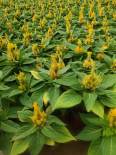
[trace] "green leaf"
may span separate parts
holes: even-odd
[[[102,104],[103,104],[108,107],[113,108],[115,108],[116,106],[116,93],[114,92],[107,94],[100,99],[102,100],[100,100]]]
[[[80,116],[82,120],[86,125],[93,126],[107,126],[108,124],[106,123],[109,123],[105,120],[92,114],[80,114]]]
[[[116,85],[116,74],[110,74],[106,76],[104,76],[103,81],[100,87],[104,87],[102,88],[106,89],[113,86],[115,83]]]
[[[70,133],[66,127],[62,126],[61,126],[55,125],[57,126],[46,126],[42,129],[42,133],[47,137],[55,141],[56,142],[61,143],[65,143],[76,139],[70,134]]]
[[[25,62],[24,60],[23,64],[28,65],[34,63],[36,61],[32,58],[27,58],[29,59],[25,59]]]
[[[38,72],[33,70],[31,71],[30,71],[33,77],[37,80],[41,80],[42,79]]]
[[[88,113],[89,112],[92,110],[92,109],[95,103],[97,98],[97,94],[95,93],[84,93],[83,95],[83,99]]]
[[[115,155],[116,153],[116,148],[115,150],[116,146],[115,148],[116,142],[116,136],[110,136],[108,137],[103,137],[103,138],[92,142],[90,146],[88,151],[88,155]]]
[[[14,106],[11,108],[9,108],[7,114],[8,118],[17,118],[17,111],[23,110],[22,109],[22,107],[20,106]]]
[[[3,80],[6,82],[11,82],[16,80],[16,76],[14,75],[12,75],[7,77]]]
[[[60,126],[65,126],[65,124],[57,117],[53,115],[49,115],[48,118],[48,120],[47,120],[50,125],[54,123],[55,124],[62,125]]]
[[[111,136],[109,137],[104,137],[101,142],[102,151],[102,155],[116,155],[116,136]]]
[[[66,42],[66,46],[71,50],[73,51],[77,46],[75,44],[69,43]]]
[[[81,102],[81,96],[79,94],[72,90],[69,90],[65,92],[57,99],[56,103],[53,105],[53,110],[57,109],[66,108],[70,108],[77,105]]]
[[[29,126],[31,125],[27,126],[23,126],[22,129],[21,127],[17,133],[18,134],[14,136],[13,139],[14,140],[19,140],[24,138],[32,134],[37,131],[37,127],[33,126]]]
[[[58,97],[59,97],[60,93],[60,89],[56,87],[52,87],[49,89],[49,93],[50,103],[53,104],[54,104]]]
[[[1,83],[0,84],[0,91],[7,90],[11,88]]]
[[[27,139],[18,140],[14,142],[12,147],[10,155],[18,155],[24,152],[28,149],[30,143],[29,138],[25,138]]]
[[[64,67],[58,71],[58,75],[62,75],[67,72],[70,68],[70,65],[68,65]]]
[[[11,97],[16,96],[22,93],[22,91],[18,89],[15,89],[11,91],[8,96]]]
[[[53,139],[47,138],[46,143],[45,144],[49,146],[54,146],[55,145],[55,141],[51,140]]]
[[[90,146],[88,150],[88,155],[102,155],[101,141],[101,139],[91,142]]]
[[[18,117],[21,122],[29,122],[30,120],[31,115],[32,117],[32,112],[29,110],[24,110],[16,112],[18,113]]]
[[[73,75],[72,77],[72,73],[71,75],[65,75],[60,79],[53,80],[55,81],[55,82],[61,85],[67,86],[75,90],[80,90],[80,84],[79,80]]]
[[[0,72],[0,80],[1,80],[3,76],[3,72],[1,70]]]
[[[12,121],[8,120],[8,121],[1,122],[0,127],[0,129],[4,131],[9,133],[13,133],[17,132],[18,127],[19,128],[18,124],[17,124]]]
[[[42,149],[45,143],[45,136],[40,133],[41,132],[36,132],[33,136],[32,142],[31,142],[29,150],[30,150],[31,155],[38,155]]]
[[[86,141],[90,141],[98,139],[101,135],[102,133],[101,134],[102,128],[94,127],[90,127],[88,126],[86,127],[79,133],[78,138],[78,139]]]
[[[61,85],[68,86],[69,86],[69,87],[77,84],[78,83],[78,79],[74,76],[70,75],[64,75],[61,79],[57,79],[53,81]]]
[[[104,117],[104,107],[100,102],[96,102],[93,107],[91,111],[97,115],[102,118]]]
[[[11,140],[12,134],[7,133],[3,132],[1,132],[0,135],[0,150],[4,152],[3,153],[6,155],[9,155],[11,150],[12,143]],[[1,153],[0,155],[2,155]]]
[[[35,93],[32,93],[31,99],[32,103],[36,101],[38,102],[40,107],[44,106],[43,105],[43,101],[42,97],[47,88],[45,87],[46,88],[38,89],[40,90],[33,92]]]
[[[33,103],[29,95],[27,94],[23,94],[20,96],[20,100],[21,104],[25,106],[25,107],[32,108],[32,103]]]
[[[4,75],[3,73],[3,78],[9,75],[10,73],[14,68],[14,66],[5,66],[2,71],[3,71]]]

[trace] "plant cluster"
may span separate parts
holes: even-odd
[[[28,150],[31,155],[38,155],[44,145],[44,144],[53,146],[57,143],[65,143],[74,140],[92,141],[88,151],[88,155],[116,155],[116,90],[116,45],[116,0],[0,0],[0,149],[7,155],[18,155]],[[86,127],[79,133],[71,133],[66,125],[62,120],[62,116],[69,112],[69,108],[78,118],[78,113],[81,112],[80,117]],[[80,106],[82,110],[80,112]]]

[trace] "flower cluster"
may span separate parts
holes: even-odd
[[[24,72],[18,72],[20,73],[16,75],[16,77],[19,83],[19,89],[23,91],[26,90],[26,76]]]
[[[116,127],[116,108],[112,109],[111,109],[108,114],[109,126],[112,127]]]
[[[32,117],[31,118],[33,123],[38,126],[43,126],[45,124],[47,115],[46,114],[43,110],[42,113],[37,102],[34,102],[33,104],[34,112]]]
[[[98,75],[94,72],[93,72],[89,74],[84,76],[83,81],[82,79],[82,84],[85,88],[90,90],[94,90],[99,87],[102,81],[102,79],[100,75]]]
[[[18,49],[17,48],[16,44],[10,43],[10,41],[7,45],[7,59],[12,62],[20,60],[19,59],[20,53]]]

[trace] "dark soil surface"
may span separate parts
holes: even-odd
[[[44,148],[40,154],[41,155],[87,155],[87,152],[89,144],[84,142],[72,142],[64,144],[59,144],[54,147],[55,146],[51,147],[50,145],[50,147],[46,146]]]

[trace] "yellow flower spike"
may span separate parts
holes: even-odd
[[[90,9],[93,10],[95,3],[94,5],[94,1],[90,1],[89,4]]]
[[[106,43],[102,45],[101,50],[102,51],[106,51],[104,50],[108,49],[109,45],[108,47],[108,43],[107,45]]]
[[[6,7],[4,10],[4,15],[3,13],[4,17],[6,17],[8,16],[8,11]]]
[[[91,23],[93,26],[97,24],[96,17],[97,16],[95,16],[92,21]]]
[[[104,15],[104,7],[102,7],[100,6],[102,5],[98,6],[98,13],[100,17]]]
[[[83,52],[83,48],[80,46],[78,46],[73,50],[77,53],[82,54]]]
[[[83,3],[84,6],[86,6],[87,2],[87,0],[84,0]]]
[[[30,40],[30,39],[32,35],[30,32],[25,32],[23,35],[24,39],[27,40],[25,39],[29,40]]]
[[[29,31],[29,28],[28,23],[25,22],[21,29],[23,33],[24,32],[25,33]]]
[[[14,31],[13,30],[13,26],[11,22],[9,20],[6,24],[6,25],[10,32]]]
[[[89,16],[91,17],[89,18],[95,18],[95,12],[93,11],[91,11]]]
[[[26,76],[24,72],[18,72],[20,73],[16,75],[16,77],[19,82],[19,89],[23,91],[26,90]]]
[[[99,52],[96,56],[96,58],[100,61],[102,61],[103,60],[105,55],[104,52]]]
[[[2,48],[3,44],[2,38],[0,38],[0,48]]]
[[[109,25],[109,23],[106,15],[103,20],[102,25],[105,27]]]
[[[113,19],[116,20],[116,12],[113,12],[112,15]]]
[[[51,65],[49,70],[49,74],[52,79],[58,78],[57,77],[58,70],[58,66],[57,57],[54,55],[52,55],[51,58]]]
[[[58,57],[62,57],[62,50],[64,49],[63,46],[58,45],[56,48],[56,53]]]
[[[116,4],[116,1],[114,0],[112,0],[112,4],[115,8]]]
[[[34,102],[33,105],[34,110],[33,115],[31,118],[32,121],[35,125],[39,126],[43,126],[45,124],[47,115],[46,114],[43,110],[42,113],[37,102]]]
[[[0,37],[0,48],[4,47],[7,43],[7,41],[5,37]]]
[[[112,38],[110,37],[112,36],[106,35],[105,34],[106,45],[108,49],[109,45],[109,44]]]
[[[17,79],[20,81],[24,81],[26,77],[25,78],[25,73],[23,72],[19,72],[18,76],[17,74]]]
[[[14,16],[15,16],[15,18],[19,17],[21,14],[20,10],[17,9]]]
[[[65,16],[66,29],[67,34],[70,34],[71,30],[71,22],[72,16],[72,12],[70,11],[67,16]]]
[[[79,38],[78,40],[78,43],[76,44],[78,44],[76,48],[73,50],[77,53],[82,54],[84,50],[82,46],[82,42]]]
[[[77,0],[77,4],[80,4],[80,0]]]
[[[58,63],[58,69],[61,69],[65,67],[65,65],[62,59],[60,59]]]
[[[49,71],[49,74],[52,79],[54,79],[58,77],[58,70],[63,68],[64,66],[65,68],[65,65],[61,56],[62,56],[60,52],[60,51],[57,50],[55,54],[53,55],[51,55],[51,63]]]
[[[72,32],[71,31],[67,40],[69,43],[73,42],[75,39],[73,35],[72,36]]]
[[[3,1],[3,0],[0,0],[0,4],[2,7]]]
[[[110,109],[108,115],[109,126],[112,127],[116,127],[116,108],[112,109]]]
[[[20,53],[18,49],[17,48],[16,44],[15,44],[8,42],[7,47],[7,59],[12,62],[20,60],[19,59]]]
[[[114,59],[112,63],[111,68],[113,71],[116,71],[116,59]]]
[[[84,9],[83,6],[80,10],[79,15],[79,22],[82,24],[84,21]]]
[[[41,29],[45,27],[43,26],[45,26],[47,22],[46,18],[42,18],[44,19],[40,19],[39,25],[41,28]]]
[[[9,42],[7,45],[7,49],[8,51],[12,51],[16,49],[16,44],[14,44]]]
[[[89,35],[93,35],[94,34],[94,30],[93,25],[92,23],[87,23],[87,27],[86,25],[87,29],[87,31]]]
[[[95,67],[95,63],[93,59],[91,58],[92,52],[87,52],[87,58],[84,60],[83,65],[84,68],[91,69],[94,67]]]
[[[48,29],[48,30],[45,35],[45,41],[47,39],[51,39],[53,36],[53,30],[50,26]]]
[[[87,45],[90,45],[94,43],[94,35],[92,34],[93,35],[88,34],[86,37],[85,42]]]
[[[35,102],[33,103],[34,113],[40,113],[40,110],[37,102]]]
[[[70,34],[71,29],[71,25],[69,21],[67,19],[66,24],[66,30],[67,34]]]
[[[94,90],[101,84],[102,80],[101,76],[96,74],[97,73],[93,72],[91,73],[87,75],[86,74],[82,81],[82,84],[85,88],[90,90]]]
[[[50,74],[51,79],[56,79],[57,77],[57,71],[52,70],[51,68],[49,71],[49,76]]]
[[[35,22],[37,18],[37,15],[35,13],[32,17],[32,21]]]
[[[51,66],[54,70],[57,66],[57,61],[58,63],[57,59],[57,56],[55,55],[51,55]]]
[[[87,51],[87,58],[90,59],[91,59],[92,53],[90,50],[88,53]]]
[[[78,41],[78,45],[80,45],[81,47],[82,43],[82,42],[79,38]]]
[[[32,47],[32,52],[34,56],[37,56],[39,52],[39,49],[38,44],[33,44]]]
[[[48,18],[52,18],[53,16],[52,12],[50,10],[47,15]]]
[[[27,33],[26,31],[23,35],[23,42],[25,46],[29,45],[30,39],[31,39],[32,33],[31,33],[27,31]]]

